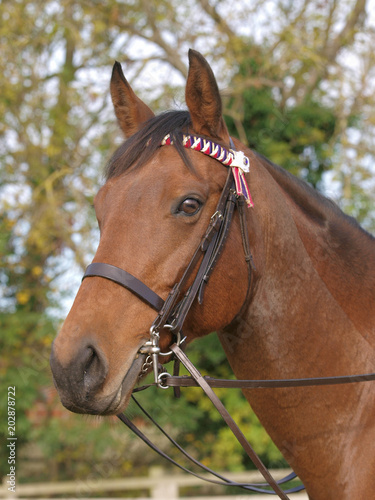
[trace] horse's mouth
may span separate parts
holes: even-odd
[[[88,393],[83,400],[73,400],[68,393],[64,391],[60,394],[61,401],[65,408],[75,413],[105,416],[117,415],[125,410],[131,397],[132,391],[139,378],[143,364],[145,359],[145,355],[138,355],[133,361],[130,367],[118,388],[115,392],[103,397],[91,397]]]
[[[107,408],[101,415],[116,415],[123,412],[126,408],[128,404],[134,387],[137,382],[140,378],[141,374],[141,370],[144,364],[145,359],[145,355],[138,354],[138,356],[134,360],[130,368],[126,374],[116,394],[111,403]]]

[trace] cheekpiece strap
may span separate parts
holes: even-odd
[[[207,155],[217,160],[227,167],[231,167],[235,181],[236,193],[239,196],[243,196],[248,207],[253,207],[254,205],[245,176],[250,170],[250,162],[248,157],[241,151],[235,151],[234,148],[228,149],[208,139],[193,135],[187,134],[182,134],[182,143],[185,148],[195,150]],[[161,143],[161,145],[173,145],[173,140],[170,134],[167,134]],[[231,146],[233,145],[233,141],[231,139]]]

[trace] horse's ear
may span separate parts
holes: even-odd
[[[217,83],[211,68],[205,58],[199,52],[189,49],[189,70],[186,87],[185,98],[191,116],[193,128],[196,133],[220,139],[225,142],[229,142],[229,134],[222,116],[222,103]]]
[[[143,123],[154,116],[154,114],[146,104],[142,100],[137,97],[124,76],[120,63],[116,62],[114,63],[110,85],[110,90],[112,101],[117,119],[122,130],[125,136],[128,137],[138,131]]]

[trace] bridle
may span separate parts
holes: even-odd
[[[248,172],[250,164],[248,158],[241,152],[235,151],[233,142],[231,138],[231,150],[202,137],[184,134],[179,138],[185,148],[192,149],[214,158],[225,166],[229,167],[227,178],[216,207],[205,233],[178,283],[175,284],[165,301],[146,285],[128,272],[110,264],[104,263],[92,263],[86,269],[83,279],[90,277],[101,277],[111,280],[129,290],[159,313],[150,328],[150,339],[141,348],[139,353],[151,356],[155,377],[155,383],[162,387],[164,386],[158,372],[158,356],[172,356],[172,351],[162,353],[159,347],[160,331],[169,330],[176,340],[178,346],[183,340],[182,329],[186,318],[196,298],[199,304],[203,303],[205,289],[210,277],[221,254],[228,236],[235,208],[237,207],[240,218],[240,224],[245,261],[247,266],[248,284],[244,305],[247,301],[250,291],[252,272],[255,268],[251,254],[247,229],[245,203],[249,206],[254,206],[243,172]],[[162,141],[161,146],[174,144],[172,137],[168,134]],[[186,291],[187,284],[193,277],[193,281]],[[193,274],[199,263],[199,267],[194,278]]]
[[[246,221],[246,205],[253,206],[251,197],[244,174],[249,171],[249,159],[241,152],[236,151],[231,138],[229,149],[202,137],[185,134],[178,138],[184,146],[210,156],[229,168],[225,184],[213,215],[203,236],[179,282],[175,284],[165,301],[146,285],[128,272],[117,267],[106,263],[93,263],[88,266],[82,279],[90,277],[101,277],[112,281],[129,290],[159,313],[150,328],[150,338],[140,349],[138,355],[143,355],[145,359],[142,371],[147,372],[152,365],[154,373],[154,383],[134,390],[135,393],[152,385],[165,389],[172,387],[178,392],[180,387],[200,386],[211,400],[245,451],[264,478],[267,483],[259,484],[234,482],[224,477],[197,461],[176,443],[152,418],[132,396],[144,413],[189,460],[217,478],[216,480],[203,477],[182,466],[157,447],[123,414],[117,416],[125,424],[152,449],[181,469],[211,483],[243,488],[247,490],[277,495],[284,500],[288,500],[287,494],[299,491],[305,487],[299,486],[285,491],[279,486],[297,477],[294,473],[279,481],[275,481],[212,389],[214,387],[240,388],[244,389],[286,387],[297,387],[342,384],[375,380],[375,373],[337,377],[328,377],[304,379],[264,380],[225,380],[203,377],[181,349],[184,339],[182,331],[185,320],[195,300],[202,304],[206,286],[227,240],[235,208],[238,210],[244,255],[247,267],[248,283],[245,301],[238,312],[237,317],[249,300],[252,278],[255,267],[251,254]],[[172,356],[177,360],[175,366],[182,363],[192,376],[179,376],[177,371],[172,375],[160,369],[159,356]],[[162,353],[159,346],[160,334],[164,330],[169,330],[175,340],[168,352]],[[173,144],[172,135],[166,135],[160,146]],[[192,275],[198,266],[195,276]],[[189,281],[193,283],[187,288]]]

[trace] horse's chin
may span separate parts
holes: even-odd
[[[112,401],[110,405],[102,415],[117,415],[125,410],[128,405],[133,389],[135,385],[140,379],[141,374],[141,370],[145,360],[145,355],[139,355],[133,362],[130,368],[126,374],[118,390],[116,395]]]
[[[72,401],[64,392],[59,394],[61,401],[65,408],[72,412],[82,414],[87,414],[105,416],[117,415],[125,410],[129,402],[133,389],[139,378],[139,377],[145,357],[144,355],[140,355],[135,358],[117,390],[109,395],[102,397],[97,397],[92,399],[88,398],[83,402],[77,403]]]

